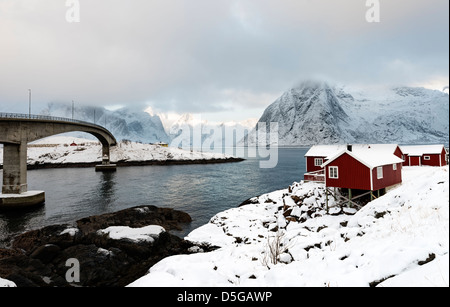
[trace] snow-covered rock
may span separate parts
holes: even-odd
[[[137,228],[133,228],[126,226],[111,226],[105,229],[102,229],[97,232],[100,234],[107,234],[109,238],[115,240],[119,240],[123,239],[130,240],[134,242],[140,242],[144,241],[146,242],[153,243],[165,229],[163,227],[156,225],[150,225],[143,227]]]
[[[448,286],[449,218],[449,166],[443,167],[404,167],[403,172],[403,183],[359,210],[341,210],[332,200],[328,206],[339,209],[327,214],[323,184],[309,182],[295,183],[288,188],[253,198],[251,203],[219,213],[212,218],[209,223],[193,231],[187,236],[187,240],[219,246],[219,249],[206,253],[168,257],[154,265],[147,274],[128,286],[349,286]],[[270,246],[275,246],[278,254],[274,256]]]
[[[448,253],[442,256],[438,256],[433,261],[411,269],[406,271],[403,273],[388,279],[376,286],[378,287],[401,287],[406,285],[410,287],[436,287],[449,285],[449,275],[444,273],[449,271],[449,255]]]
[[[0,288],[3,287],[16,287],[16,284],[13,282],[9,280],[0,278]]]

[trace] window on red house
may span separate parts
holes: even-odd
[[[383,177],[383,167],[381,166],[379,167],[377,167],[377,179],[382,179]]]
[[[336,166],[330,166],[329,169],[329,178],[332,178],[337,179],[338,177],[338,167]]]

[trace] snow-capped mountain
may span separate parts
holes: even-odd
[[[187,113],[182,115],[174,122],[173,122],[168,131],[169,135],[172,139],[171,144],[174,146],[204,148],[204,149],[217,150],[226,147],[233,147],[237,145],[239,141],[245,137],[252,129],[256,125],[257,119],[249,119],[242,121],[218,122],[210,122],[201,118],[200,116]]]
[[[249,119],[239,122],[210,122],[201,118],[201,116],[188,113],[179,115],[174,113],[155,113],[149,108],[145,110],[137,110],[129,108],[124,108],[112,111],[100,107],[78,106],[74,108],[73,119],[95,123],[104,126],[113,133],[117,140],[127,139],[128,140],[149,143],[164,142],[176,147],[188,148],[192,147],[208,149],[208,146],[211,150],[223,148],[222,146],[232,146],[245,136],[256,125],[257,119]],[[72,105],[57,103],[49,103],[41,113],[43,115],[55,116],[68,118],[72,118]],[[74,132],[70,134],[77,137],[90,137],[86,135]]]
[[[399,87],[387,89],[365,90],[352,89],[344,86],[331,86],[321,81],[306,81],[284,93],[265,110],[258,122],[265,122],[268,128],[270,122],[278,122],[278,145],[302,145],[344,143],[348,142],[357,143],[394,143],[405,144],[428,143],[440,143],[449,144],[449,95],[439,91],[422,88],[406,87]],[[256,126],[248,136],[248,144],[256,144]]]
[[[232,147],[239,145],[239,141],[243,139],[253,128],[257,122],[257,118],[251,118],[240,121],[232,121],[214,122],[206,120],[199,114],[193,114],[189,113],[179,114],[174,112],[162,113],[157,113],[150,106],[144,111],[153,116],[155,115],[159,116],[166,131],[171,140],[170,145],[175,147],[192,148],[190,147],[201,148],[206,150],[221,151],[223,147]]]
[[[317,144],[350,143],[391,143],[406,144],[449,143],[449,94],[440,91],[414,87],[403,87],[367,89],[358,89],[345,86],[332,86],[322,81],[306,81],[284,93],[264,111],[259,121],[254,119],[238,122],[208,122],[198,115],[169,113],[154,114],[150,108],[144,111],[127,108],[111,111],[97,107],[75,107],[74,118],[103,125],[113,133],[118,140],[125,139],[148,143],[165,142],[177,147],[215,149],[240,145],[255,145],[257,140],[257,122],[264,124],[269,129],[271,123],[278,123],[278,145],[283,146],[293,145],[306,146]],[[40,114],[72,118],[72,109],[70,105],[52,103]]]
[[[96,123],[105,127],[110,130],[117,140],[127,139],[133,141],[138,141],[147,143],[164,142],[169,143],[170,139],[163,126],[160,119],[157,115],[151,115],[145,112],[128,108],[124,108],[113,111],[106,110],[105,108],[85,106],[77,106],[74,110],[73,118],[79,120]],[[68,105],[57,103],[49,103],[46,109],[40,113],[44,115],[56,116],[72,118],[72,107]]]

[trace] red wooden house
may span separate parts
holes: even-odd
[[[305,155],[306,163],[306,172],[304,175],[304,180],[309,181],[325,181],[325,175],[323,167],[323,164],[327,162],[338,154],[345,151],[349,151],[357,155],[364,155],[369,156],[375,153],[383,155],[395,156],[401,159],[403,153],[397,144],[355,144],[351,145],[316,145],[311,147]]]
[[[444,145],[414,145],[410,146],[401,146],[401,149],[404,155],[404,161],[403,166],[420,166],[424,165],[433,166],[443,166],[447,165],[446,154],[445,150]]]
[[[305,155],[306,169],[304,176],[304,181],[317,181],[324,182],[324,174],[322,164],[327,161],[328,157],[335,155],[338,152],[344,149],[346,145],[313,145],[308,151]]]
[[[322,164],[327,161],[327,158],[334,155],[339,152],[345,149],[347,145],[313,145],[308,151],[305,155],[306,168],[306,172],[313,172],[317,171],[322,170]]]
[[[369,150],[358,152],[354,152],[350,150],[343,150],[334,156],[329,158],[323,165],[325,174],[325,185],[328,187],[334,187],[359,190],[374,191],[380,190],[385,188],[402,182],[402,177],[401,172],[403,160],[394,154],[379,150]]]

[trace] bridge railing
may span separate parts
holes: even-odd
[[[1,113],[0,111],[0,118],[22,119],[48,120],[64,122],[68,122],[77,123],[81,124],[94,126],[105,129],[103,126],[93,123],[69,118],[59,117],[40,115],[29,114],[11,113]]]

